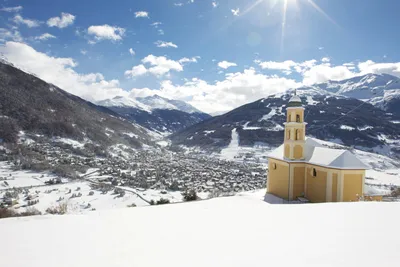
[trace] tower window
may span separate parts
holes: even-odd
[[[312,171],[312,176],[315,177],[317,176],[317,172],[315,168],[313,168]]]
[[[276,163],[272,163],[272,169],[275,170],[277,168]]]
[[[300,122],[300,115],[298,113],[296,116],[296,122]]]
[[[299,131],[300,130],[296,129],[295,134],[295,140],[299,140]]]

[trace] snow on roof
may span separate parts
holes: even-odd
[[[365,164],[354,155],[350,151],[341,149],[333,149],[324,147],[316,140],[312,138],[306,138],[305,147],[305,158],[302,162],[308,162],[308,163],[326,167],[342,169],[369,169],[369,166]],[[270,153],[268,156],[269,157],[282,160],[285,160],[284,155],[284,145],[281,145]]]
[[[301,100],[299,96],[295,95],[294,95],[290,98],[289,102],[301,102]]]
[[[14,267],[91,267],[129,266],[146,267],[162,266],[167,267],[215,267],[272,266],[339,266],[343,267],[364,266],[397,266],[400,261],[400,235],[398,231],[398,213],[399,203],[344,203],[309,205],[271,205],[251,196],[236,196],[189,203],[138,208],[126,208],[104,211],[96,211],[85,215],[40,216],[6,219],[0,219],[1,253],[1,266]],[[367,257],[366,251],[374,251]]]

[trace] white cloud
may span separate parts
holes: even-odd
[[[218,2],[214,1],[212,3],[213,8],[215,8],[219,5]]]
[[[90,101],[100,100],[127,93],[120,88],[119,87],[119,80],[105,80],[101,73],[94,73],[82,74],[78,73],[73,69],[79,64],[71,58],[64,58],[52,57],[37,51],[28,45],[26,44],[14,42],[7,42],[0,46],[0,51],[10,62],[26,71],[33,73],[45,81],[53,84],[73,94],[77,95]]]
[[[155,22],[150,24],[152,26],[156,29],[157,29],[158,34],[160,35],[164,35],[164,31],[158,27],[163,24],[160,22]]]
[[[88,29],[88,34],[90,35],[94,35],[96,41],[104,40],[119,41],[121,40],[125,33],[125,29],[123,28],[112,26],[106,24],[104,25],[90,26]]]
[[[350,78],[356,75],[346,66],[331,66],[329,57],[325,57],[321,59],[321,64],[316,64],[319,62],[313,59],[301,62],[296,62],[292,60],[287,60],[282,62],[266,61],[268,62],[255,61],[262,69],[281,70],[285,75],[290,75],[294,71],[302,75],[303,79],[303,84],[308,85],[325,82],[329,80],[340,80]]]
[[[325,63],[330,62],[330,58],[328,57],[324,57],[320,60]]]
[[[150,25],[156,28],[157,28],[161,25],[163,24],[160,22],[153,22],[155,23],[151,23]]]
[[[15,30],[14,31],[3,28],[0,28],[0,42],[4,42],[8,40],[11,40],[19,42],[23,41],[23,39],[19,31]]]
[[[360,62],[358,65],[358,69],[360,70],[361,74],[365,74],[370,73],[380,74],[384,73],[393,75],[399,77],[400,77],[400,62],[394,63],[376,63],[372,60],[368,60],[364,62]]]
[[[177,48],[179,47],[175,44],[171,42],[160,41],[160,40],[156,42],[155,41],[156,46],[162,48],[172,47],[173,48]]]
[[[189,58],[185,57],[179,60],[177,61],[182,64],[185,63],[197,63],[197,59],[201,58],[198,56],[196,57]]]
[[[44,40],[53,39],[57,37],[53,35],[48,33],[45,33],[41,35],[34,38],[36,40]]]
[[[287,61],[279,62],[269,61],[265,62],[261,62],[257,61],[256,63],[258,63],[261,68],[264,69],[283,70],[291,70],[291,68],[298,65],[297,63],[291,60],[285,60]]]
[[[321,65],[316,65],[307,70],[303,74],[303,85],[310,85],[318,83],[322,83],[331,80],[337,80],[335,81],[351,78],[357,75],[353,72],[346,66],[334,66],[332,67],[325,64],[319,64]]]
[[[174,3],[174,6],[178,6],[179,7],[183,6],[183,3]]]
[[[73,24],[76,17],[74,15],[67,13],[61,13],[61,17],[53,17],[49,19],[48,18],[47,25],[50,27],[54,27],[63,28],[68,27],[68,26]]]
[[[0,9],[0,11],[11,12],[18,12],[22,10],[24,8],[21,6],[17,6],[15,7],[4,7]]]
[[[139,12],[135,12],[135,18],[140,18],[144,17],[148,18],[149,17],[149,13],[145,11],[137,11]]]
[[[125,76],[133,78],[134,77],[145,75],[148,71],[146,67],[142,64],[135,66],[130,70],[125,71]]]
[[[24,19],[21,15],[15,15],[15,18],[14,16],[13,21],[17,24],[23,24],[30,28],[37,27],[40,25],[40,21],[28,19]]]
[[[87,50],[81,49],[80,52],[82,55],[86,55],[87,54]]]
[[[167,74],[171,71],[175,71],[179,72],[183,71],[183,67],[179,61],[175,61],[167,58],[163,56],[158,57],[153,55],[149,55],[142,59],[142,64],[135,66],[130,70],[125,71],[125,76],[130,77],[135,77],[144,75],[149,73],[160,77]],[[144,63],[150,66],[149,67],[145,67]]]
[[[135,51],[131,48],[129,48],[129,52],[133,57],[135,55]]]
[[[218,65],[220,68],[227,69],[227,68],[237,66],[237,64],[232,62],[224,61],[222,61],[218,63]]]
[[[231,9],[232,14],[235,16],[239,16],[240,9],[238,8],[236,9]]]
[[[293,80],[276,76],[268,76],[263,74],[257,73],[255,69],[251,68],[240,72],[226,74],[224,80],[213,83],[209,83],[203,80],[196,78],[187,81],[181,85],[174,84],[169,80],[162,81],[160,88],[153,90],[147,88],[143,89],[133,89],[131,92],[132,96],[145,96],[157,94],[169,98],[183,100],[187,101],[194,106],[199,109],[209,113],[227,111],[242,105],[259,99],[267,96],[271,94],[283,92],[288,89],[298,87],[302,84]]]

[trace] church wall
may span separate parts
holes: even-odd
[[[307,182],[306,198],[312,202],[316,203],[321,202],[326,202],[326,196],[327,176],[327,171],[325,168],[319,167],[316,168],[316,176],[313,176],[313,166],[308,166],[306,170]]]
[[[290,145],[289,144],[285,144],[284,149],[284,157],[289,158],[290,156]]]
[[[333,173],[332,176],[332,202],[337,202],[337,193],[338,179],[338,175],[337,173]]]
[[[363,175],[361,174],[346,174],[345,172],[344,177],[343,200],[344,202],[353,201],[358,201],[358,198],[362,196],[363,179]]]
[[[298,166],[300,167],[295,166],[294,168],[293,179],[293,199],[295,199],[298,197],[304,196],[305,192],[305,167],[303,166]]]
[[[287,163],[276,160],[269,158],[269,169],[267,185],[268,184],[267,192],[282,198],[287,199],[288,197],[288,189],[289,183],[288,185],[289,177],[289,166]],[[274,166],[276,166],[275,170]]]
[[[300,145],[295,145],[294,148],[294,155],[293,153],[294,159],[301,159],[303,155],[302,156],[303,152],[303,147]]]

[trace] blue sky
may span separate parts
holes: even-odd
[[[156,93],[166,97],[184,100],[207,112],[221,112],[285,89],[332,80],[338,80],[368,73],[387,73],[400,76],[400,56],[398,52],[400,36],[398,32],[400,1],[392,0],[264,0],[260,1],[236,0],[162,0],[76,1],[42,0],[30,1],[7,0],[0,3],[0,51],[7,60],[47,81],[84,98],[94,101],[118,95],[133,96],[151,95]]]

